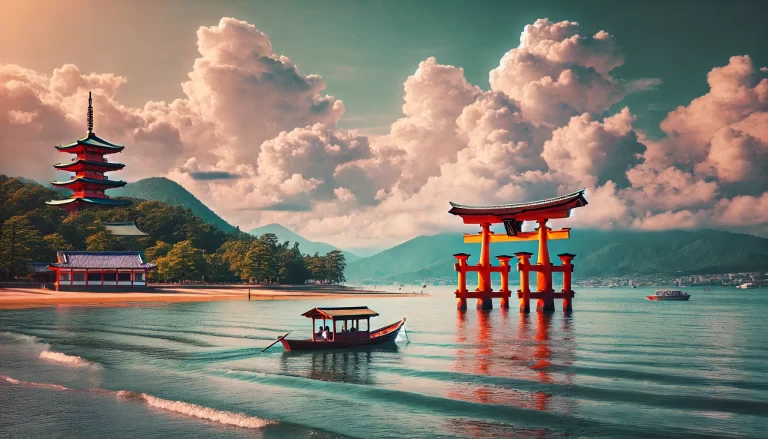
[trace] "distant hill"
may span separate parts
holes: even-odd
[[[279,224],[272,223],[252,230],[247,233],[256,236],[260,236],[267,233],[271,233],[275,234],[280,242],[287,241],[299,243],[299,247],[302,253],[312,255],[316,253],[323,255],[334,250],[339,250],[344,254],[348,264],[352,262],[360,259],[360,257],[354,254],[337,248],[330,244],[322,242],[315,242],[308,240],[292,231]]]
[[[768,270],[768,239],[750,235],[711,230],[644,232],[581,230],[573,230],[569,240],[550,241],[551,261],[556,262],[558,253],[569,252],[578,255],[574,261],[579,276],[607,276],[660,273],[702,274]],[[480,248],[479,244],[464,244],[461,234],[440,234],[432,236],[421,236],[370,257],[361,259],[349,265],[346,271],[346,278],[353,281],[368,280],[420,281],[426,278],[455,276],[452,254],[463,252],[471,254],[470,263],[476,264]],[[537,242],[501,243],[491,245],[492,256],[522,251],[537,252]]]
[[[228,232],[232,232],[238,229],[225,221],[183,187],[177,183],[164,177],[153,177],[144,179],[128,184],[122,188],[110,189],[107,194],[113,197],[125,197],[136,198],[146,200],[163,202],[171,205],[184,207],[189,209],[197,216],[207,223],[214,225],[223,231]]]

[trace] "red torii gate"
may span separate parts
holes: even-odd
[[[576,256],[565,252],[559,255],[562,265],[556,267],[551,264],[547,242],[554,239],[569,239],[571,229],[552,230],[545,225],[549,219],[566,218],[570,216],[571,209],[588,205],[583,189],[567,195],[533,202],[491,206],[468,206],[450,202],[452,207],[449,213],[462,217],[465,224],[479,224],[482,230],[479,234],[464,234],[464,243],[481,243],[480,259],[477,265],[468,265],[467,260],[470,255],[463,253],[454,254],[458,262],[453,266],[458,273],[458,288],[455,294],[458,300],[457,309],[466,311],[468,298],[477,298],[477,309],[493,309],[492,298],[501,298],[501,308],[509,308],[509,300],[511,293],[508,287],[508,280],[511,256],[503,255],[497,256],[500,266],[492,266],[490,262],[490,242],[539,241],[537,264],[533,265],[529,260],[533,253],[519,252],[514,255],[519,261],[517,265],[521,277],[520,288],[517,293],[520,303],[520,312],[530,313],[530,299],[538,299],[537,311],[554,311],[554,298],[562,298],[564,311],[571,312],[574,293],[571,288],[572,259]],[[466,272],[478,272],[478,287],[473,293],[466,290]],[[554,272],[563,272],[563,289],[558,294],[554,292],[552,278]],[[534,232],[521,232],[523,221],[536,221],[540,227]],[[501,273],[501,288],[494,292],[491,285],[491,272]],[[497,235],[490,231],[490,224],[504,223],[507,235]],[[536,292],[530,292],[528,272],[537,272]]]

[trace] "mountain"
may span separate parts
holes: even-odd
[[[151,201],[157,201],[176,206],[181,206],[189,209],[197,216],[207,223],[214,225],[223,231],[228,232],[233,232],[237,230],[236,228],[225,221],[183,187],[177,183],[164,177],[152,177],[129,183],[125,186],[121,188],[110,189],[108,195],[114,197],[127,197],[141,199]]]
[[[655,232],[635,231],[573,230],[569,240],[550,241],[549,248],[552,261],[556,262],[558,253],[569,252],[578,255],[574,261],[578,274],[582,276],[609,276],[663,273],[702,274],[767,270],[768,266],[768,239],[750,235],[711,230],[687,231],[676,230]],[[471,254],[469,264],[476,264],[480,248],[479,244],[464,244],[461,234],[440,234],[432,236],[421,236],[372,256],[349,264],[346,271],[346,278],[353,281],[368,280],[420,281],[426,278],[455,276],[452,254],[463,252]],[[527,251],[537,254],[537,242],[491,244],[492,256]]]
[[[344,255],[348,264],[361,258],[354,254],[337,248],[330,244],[322,242],[315,242],[308,240],[292,231],[279,224],[272,223],[252,230],[247,233],[256,236],[260,236],[267,233],[271,233],[275,234],[280,242],[287,241],[299,243],[299,247],[302,253],[312,255],[316,253],[323,255],[335,250],[341,251]]]

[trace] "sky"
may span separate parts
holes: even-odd
[[[761,20],[768,8],[764,2],[679,1],[673,2],[408,2],[394,1],[176,2],[4,1],[0,21],[0,172],[44,180],[56,177],[50,165],[60,159],[51,147],[82,136],[87,90],[95,91],[97,134],[128,147],[117,159],[129,165],[113,177],[128,180],[164,175],[180,183],[227,220],[245,230],[276,221],[309,238],[354,247],[397,243],[420,234],[456,229],[458,219],[446,214],[448,200],[476,204],[524,201],[561,194],[586,186],[590,206],[569,221],[572,226],[647,229],[715,227],[764,234],[768,217],[768,188],[763,174],[768,162],[768,75],[760,69],[768,64],[768,34]]]

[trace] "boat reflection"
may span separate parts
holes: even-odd
[[[300,376],[315,380],[361,384],[376,384],[374,369],[373,365],[384,356],[398,355],[399,351],[395,344],[375,348],[315,351],[284,351],[281,358],[281,372],[287,375]]]

